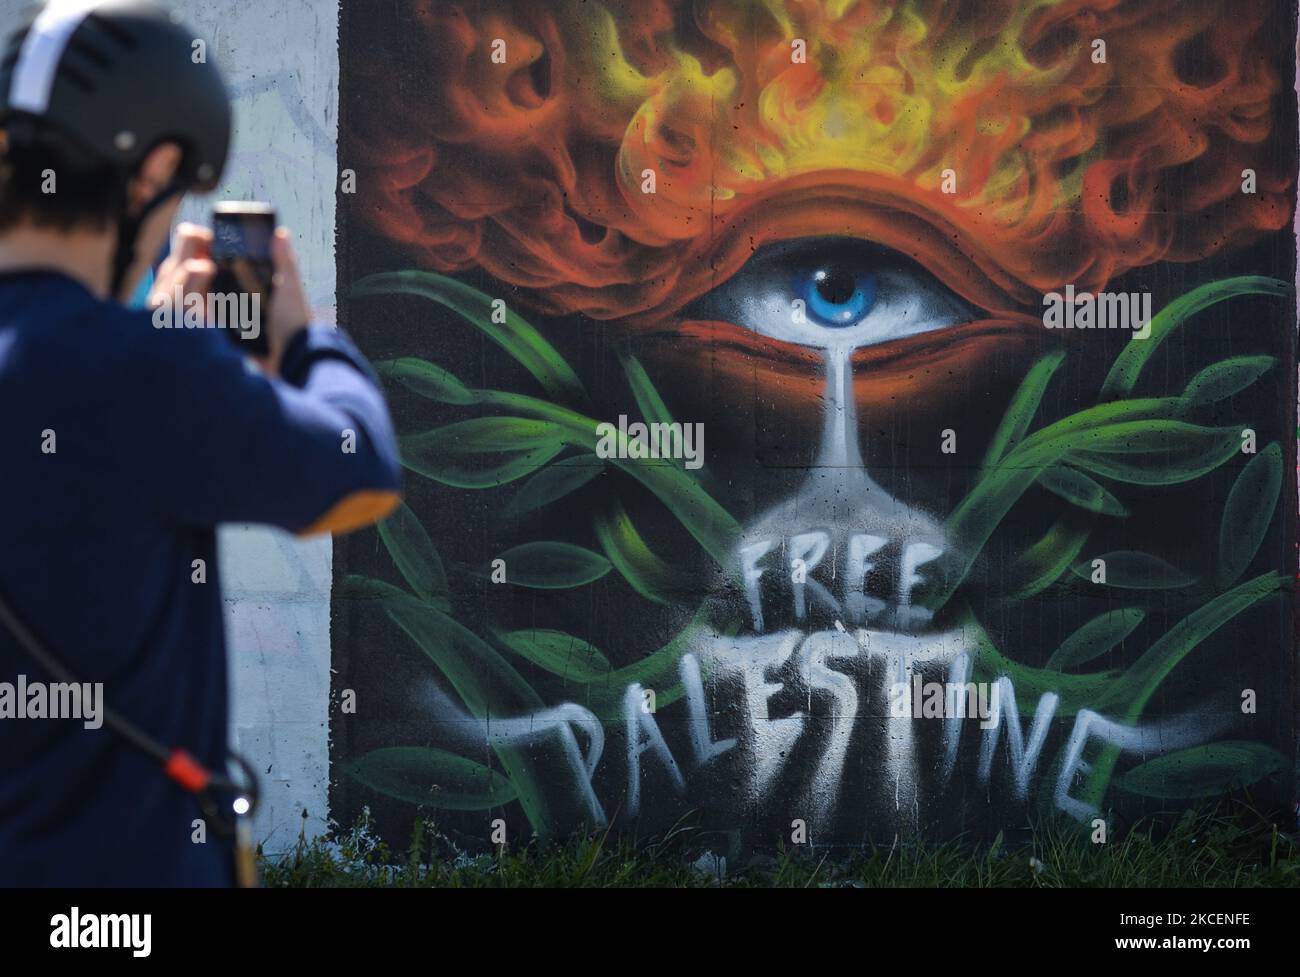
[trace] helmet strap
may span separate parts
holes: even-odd
[[[136,258],[136,246],[138,235],[145,221],[155,210],[184,189],[179,181],[174,180],[143,206],[139,214],[132,216],[128,214],[124,205],[118,225],[117,242],[113,258],[110,288],[110,296],[117,301],[127,273]]]

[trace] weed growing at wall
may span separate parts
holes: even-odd
[[[1043,827],[1028,845],[1012,846],[997,839],[990,845],[973,847],[959,842],[895,844],[846,858],[787,848],[732,868],[711,852],[707,835],[683,825],[662,837],[640,844],[602,834],[551,845],[474,856],[460,851],[429,823],[418,819],[407,851],[394,851],[373,836],[366,817],[333,841],[300,839],[296,851],[262,866],[267,887],[517,887],[521,886],[644,887],[1043,887],[1294,887],[1300,883],[1300,837],[1285,832],[1247,807],[1219,807],[1185,812],[1171,830],[1161,836],[1142,824],[1114,845],[1098,848],[1060,824]]]

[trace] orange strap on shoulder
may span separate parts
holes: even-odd
[[[393,491],[379,491],[367,490],[350,494],[332,507],[320,518],[298,533],[299,537],[325,533],[342,534],[365,527],[381,520],[394,510],[401,501],[400,493]]]

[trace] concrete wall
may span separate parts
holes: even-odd
[[[292,844],[303,826],[311,836],[324,828],[327,816],[328,752],[327,701],[330,678],[329,599],[332,551],[329,538],[301,541],[279,531],[250,527],[225,527],[220,536],[232,681],[232,743],[252,761],[262,780],[263,802],[253,830],[272,853]],[[213,199],[259,199],[274,202],[281,222],[292,229],[310,299],[320,321],[333,323],[335,299],[334,227],[337,121],[337,5],[327,0],[290,0],[267,5],[253,0],[187,1],[178,5],[209,44],[235,96],[235,136],[225,182]],[[206,222],[210,201],[196,198],[185,207],[182,217]]]
[[[407,508],[383,528],[335,543],[334,687],[357,707],[333,717],[333,815],[345,823],[367,806],[395,838],[422,812],[465,845],[485,844],[499,819],[513,839],[614,822],[646,834],[694,817],[727,848],[890,842],[899,834],[987,836],[1054,815],[1119,831],[1143,815],[1248,788],[1261,805],[1291,808],[1295,728],[1294,239],[1290,231],[1295,187],[1294,10],[1265,1],[1097,4],[1084,37],[1048,3],[1029,21],[982,4],[905,5],[876,23],[877,5],[707,4],[491,1],[344,10],[341,29],[341,165],[357,168],[356,193],[340,196],[340,319],[384,367],[409,470]],[[1065,290],[1122,294],[1165,314],[1155,330],[1053,328]],[[704,465],[654,459],[600,431],[620,419],[701,425]],[[984,699],[963,716],[945,695],[971,682]]]

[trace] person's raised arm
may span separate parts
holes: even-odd
[[[150,336],[146,346],[150,390],[143,399],[147,436],[140,452],[142,490],[160,517],[184,525],[211,525],[223,522],[266,522],[298,533],[350,531],[382,518],[398,504],[400,487],[398,449],[384,400],[367,362],[340,331],[307,325],[308,313],[291,245],[282,229],[272,245],[277,277],[267,319],[269,352],[260,373],[249,369],[233,345],[215,329],[172,330]],[[172,255],[159,270],[154,296],[170,296],[178,282],[184,294],[207,294],[215,268],[206,256],[207,231],[183,224]]]

